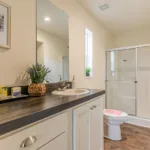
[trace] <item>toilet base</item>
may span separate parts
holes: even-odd
[[[112,125],[111,123],[111,125],[107,123],[106,122],[104,126],[105,128],[105,133],[104,137],[108,139],[116,141],[120,141],[122,139],[121,134],[120,124],[118,125]]]

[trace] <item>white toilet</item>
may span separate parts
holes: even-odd
[[[122,139],[121,135],[121,131],[120,126],[122,124],[127,120],[128,116],[128,114],[127,113],[116,110],[109,109],[105,109],[103,112],[104,116],[104,132],[105,138],[109,138],[107,139],[118,141]]]

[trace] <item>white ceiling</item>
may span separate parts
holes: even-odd
[[[48,32],[53,35],[63,39],[66,40],[68,40],[68,17],[66,13],[59,9],[50,2],[50,0],[37,0],[37,28],[42,29],[47,32]],[[45,22],[43,18],[48,16],[51,20],[49,22]]]
[[[124,32],[128,30],[132,30],[136,28],[141,28],[147,26],[149,26],[150,28],[150,0],[77,0],[79,3],[101,22],[108,29],[113,33],[117,33]],[[107,4],[106,3],[111,5],[111,8],[102,12],[99,10],[99,6],[105,4]]]

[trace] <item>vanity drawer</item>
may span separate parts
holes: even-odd
[[[28,128],[17,133],[0,140],[0,149],[3,150],[36,150],[50,141],[55,139],[56,138],[60,135],[65,133],[66,134],[67,134],[68,124],[67,113],[64,113],[48,120],[46,120],[40,123]],[[30,145],[31,140],[36,140],[35,141],[35,143],[33,142],[34,144]],[[22,147],[21,148],[21,145],[22,143]],[[27,146],[25,147],[23,147],[23,146]],[[30,141],[29,139],[30,136]]]

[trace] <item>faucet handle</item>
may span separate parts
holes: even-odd
[[[62,87],[65,86],[66,82],[67,81],[63,81],[61,85]]]
[[[67,88],[71,87],[70,86],[69,82],[67,85]]]
[[[63,90],[65,90],[70,87],[70,86],[69,82],[68,84],[65,84],[67,85],[63,87]]]

